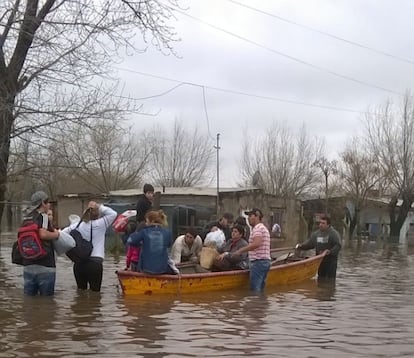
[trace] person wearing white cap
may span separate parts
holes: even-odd
[[[42,191],[36,191],[31,197],[31,204],[29,216],[25,218],[24,222],[33,221],[38,227],[38,234],[41,240],[42,246],[46,253],[44,256],[34,259],[23,259],[24,294],[32,296],[39,294],[47,296],[54,295],[56,272],[55,255],[52,241],[58,238],[59,234],[58,230],[54,229],[48,219],[47,211],[50,209],[50,205],[48,195]]]

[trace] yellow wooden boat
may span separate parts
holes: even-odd
[[[176,275],[153,275],[137,272],[118,270],[117,274],[123,294],[128,295],[148,295],[171,294],[169,295],[196,293],[248,288],[249,286],[249,270],[238,270],[217,272],[195,273],[183,273]],[[323,258],[325,253],[315,256],[304,258],[295,257],[293,253],[287,255],[283,260],[274,259],[266,281],[266,287],[272,287],[297,283],[314,277]],[[272,251],[273,259],[275,253],[287,249],[277,249]]]

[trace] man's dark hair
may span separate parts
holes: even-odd
[[[143,188],[143,190],[144,194],[148,192],[154,192],[154,187],[150,184],[145,184]]]
[[[240,216],[236,218],[235,223],[235,224],[239,224],[240,225],[245,226],[247,225],[246,218],[242,216]]]
[[[222,217],[223,218],[227,219],[227,220],[232,222],[234,218],[233,214],[227,212],[223,214]]]
[[[331,225],[331,221],[330,217],[326,216],[324,216],[320,218],[321,222],[323,220],[327,222],[328,225]]]
[[[194,237],[195,239],[198,234],[195,228],[191,227],[189,228],[185,231],[185,234],[187,234],[187,233]]]

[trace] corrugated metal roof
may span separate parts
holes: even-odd
[[[203,187],[205,188],[197,187],[166,187],[164,192],[162,187],[154,187],[155,191],[158,191],[162,193],[162,195],[187,195],[210,196],[216,196],[217,192],[217,188]],[[136,196],[142,194],[142,189],[129,189],[125,190],[120,190],[110,191],[109,196]],[[246,191],[261,190],[255,187],[245,188],[238,187],[236,188],[219,188],[220,193],[242,192]]]
[[[103,193],[91,193],[87,192],[85,193],[72,193],[60,194],[56,196],[59,198],[84,198],[101,197],[107,197],[107,194]]]

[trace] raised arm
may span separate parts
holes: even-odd
[[[105,226],[108,228],[113,222],[116,219],[117,215],[116,211],[111,208],[101,204],[99,207],[100,218],[97,220],[102,220],[105,222]]]

